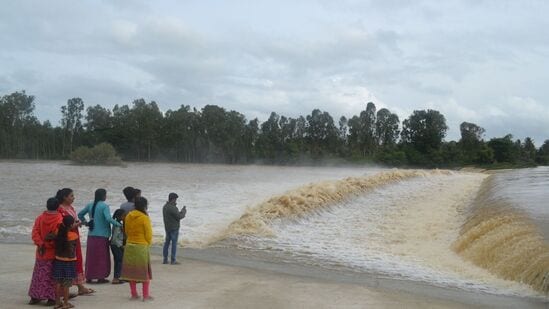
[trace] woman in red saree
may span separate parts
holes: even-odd
[[[63,188],[57,192],[56,197],[60,202],[58,210],[63,216],[69,215],[75,218],[75,223],[73,228],[71,231],[75,232],[79,236],[79,232],[78,228],[81,226],[81,222],[78,219],[77,214],[72,204],[75,199],[74,194],[72,189],[68,188]],[[85,295],[90,294],[95,292],[93,289],[85,287],[84,284],[85,280],[83,268],[83,259],[81,246],[80,237],[79,237],[76,246],[76,255],[77,259],[76,264],[76,270],[77,276],[74,281],[73,284],[78,286],[78,295]]]

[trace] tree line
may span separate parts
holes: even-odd
[[[336,120],[327,112],[315,109],[308,115],[291,118],[272,112],[267,120],[261,123],[257,119],[247,120],[243,114],[215,105],[207,105],[199,110],[187,105],[162,113],[156,102],[137,99],[128,105],[115,105],[111,110],[100,105],[85,107],[82,98],[72,98],[60,109],[61,119],[59,125],[53,125],[48,121],[40,122],[34,114],[35,97],[22,90],[0,97],[0,159],[65,159],[79,146],[93,146],[102,143],[110,143],[124,160],[135,161],[152,161],[156,160],[181,162],[254,163],[292,164],[307,161],[333,159],[357,162],[374,162],[397,166],[446,167],[468,165],[491,166],[495,165],[530,166],[537,164],[549,164],[549,140],[545,140],[542,146],[537,149],[532,139],[527,136],[523,141],[513,138],[512,134],[484,141],[484,128],[466,121],[460,124],[461,139],[457,141],[444,141],[448,128],[444,115],[435,110],[417,110],[401,122],[398,116],[385,108],[377,110],[374,103],[367,103],[363,111],[349,118],[343,116]]]

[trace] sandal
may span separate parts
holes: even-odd
[[[66,307],[64,304],[61,308],[63,309],[67,309],[76,307],[72,304],[71,303],[67,303]]]
[[[48,299],[46,303],[45,302],[45,306],[54,306],[56,303],[56,301],[52,299]]]
[[[29,305],[33,305],[38,303],[42,300],[34,298],[33,298],[32,297],[28,303]]]
[[[79,290],[78,295],[89,295],[95,293],[95,290],[94,290],[90,288],[86,288],[86,290],[84,291],[80,291]]]
[[[99,284],[109,283],[109,280],[107,279],[98,279],[97,282]]]

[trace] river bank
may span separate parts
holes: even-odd
[[[293,275],[280,272],[280,267],[273,264],[268,268],[263,264],[219,254],[219,252],[205,250],[186,250],[181,266],[162,265],[160,257],[156,252],[152,257],[153,279],[150,291],[155,298],[154,303],[146,303],[129,301],[128,285],[89,285],[97,291],[94,296],[80,296],[72,301],[77,308],[96,308],[100,306],[122,308],[150,307],[163,308],[332,308],[451,308],[498,307],[545,308],[545,304],[515,298],[473,294],[441,289],[431,289],[412,284],[406,289],[412,292],[402,291],[403,285],[394,280],[392,288],[382,281],[372,281],[375,287],[363,282],[344,282],[341,276],[332,276],[327,273],[314,275],[303,267],[301,273],[294,268],[288,268]],[[2,308],[19,308],[26,306],[28,285],[31,277],[34,260],[34,246],[27,244],[0,244],[4,262],[0,266],[0,297],[2,301]],[[454,297],[463,297],[462,301],[455,301]],[[429,290],[431,295],[424,295]]]

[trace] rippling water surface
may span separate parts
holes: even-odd
[[[360,176],[374,173],[380,169],[373,168],[287,167],[178,164],[130,164],[126,167],[77,166],[59,162],[38,162],[34,163],[0,162],[0,238],[5,241],[15,241],[28,240],[34,219],[44,209],[47,198],[55,195],[57,190],[64,187],[73,188],[76,198],[74,205],[77,212],[93,199],[95,188],[105,188],[108,192],[107,202],[111,207],[111,212],[125,200],[121,190],[126,186],[133,186],[142,189],[142,195],[149,200],[149,211],[153,222],[155,237],[160,239],[164,233],[161,213],[161,209],[170,192],[176,192],[181,196],[178,200],[179,206],[186,205],[188,214],[184,222],[183,242],[201,243],[224,228],[242,214],[246,209],[275,194],[280,194],[294,187],[321,180],[338,179],[349,176]]]
[[[498,172],[494,174],[494,186],[491,190],[491,198],[498,200],[505,200],[512,204],[516,208],[526,211],[543,233],[545,239],[549,240],[549,167],[531,168]]]

